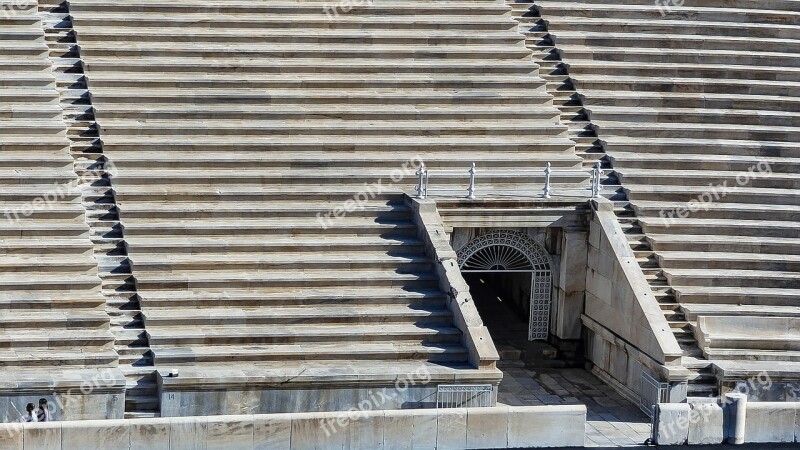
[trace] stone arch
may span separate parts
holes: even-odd
[[[457,252],[459,266],[462,272],[531,272],[531,288],[529,330],[529,340],[544,340],[548,339],[550,317],[552,286],[552,277],[550,260],[545,249],[523,232],[512,230],[492,230],[475,238]]]

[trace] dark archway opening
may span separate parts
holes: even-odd
[[[557,355],[557,350],[545,341],[530,341],[528,337],[532,278],[534,274],[530,272],[504,272],[462,272],[463,276],[470,288],[470,292],[476,307],[494,342],[501,357],[500,367],[519,366],[554,367],[562,364],[554,359]]]

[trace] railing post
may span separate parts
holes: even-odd
[[[468,194],[467,198],[473,200],[471,199],[475,199],[475,176],[477,171],[475,162],[473,162],[471,167],[469,171],[470,177],[469,185],[468,190]]]
[[[548,162],[544,171],[545,175],[545,183],[543,193],[543,198],[551,198],[551,177],[552,171],[550,162]]]
[[[423,195],[422,199],[427,199],[428,197],[429,176],[429,172],[427,168],[424,171],[424,178]]]
[[[423,178],[425,170],[425,166],[422,162],[416,173],[418,178],[418,182],[416,188],[416,194],[417,198],[422,198],[423,192],[423,182],[424,182]]]
[[[597,162],[593,171],[593,176],[592,197],[597,198],[601,196],[601,178],[602,174],[601,163]]]

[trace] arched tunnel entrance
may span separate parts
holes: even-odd
[[[549,332],[552,281],[550,261],[545,250],[525,233],[512,230],[495,230],[478,236],[458,251],[459,265],[480,314],[503,358],[508,359],[531,357],[539,359],[541,352],[552,348],[537,341],[547,341]]]

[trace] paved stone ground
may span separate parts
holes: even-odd
[[[650,420],[633,404],[621,396],[588,371],[581,369],[545,369],[503,368],[505,376],[501,383],[497,399],[501,403],[517,406],[525,405],[585,404],[588,410],[585,446],[590,447],[602,447],[635,446],[642,445],[646,439],[650,437]]]

